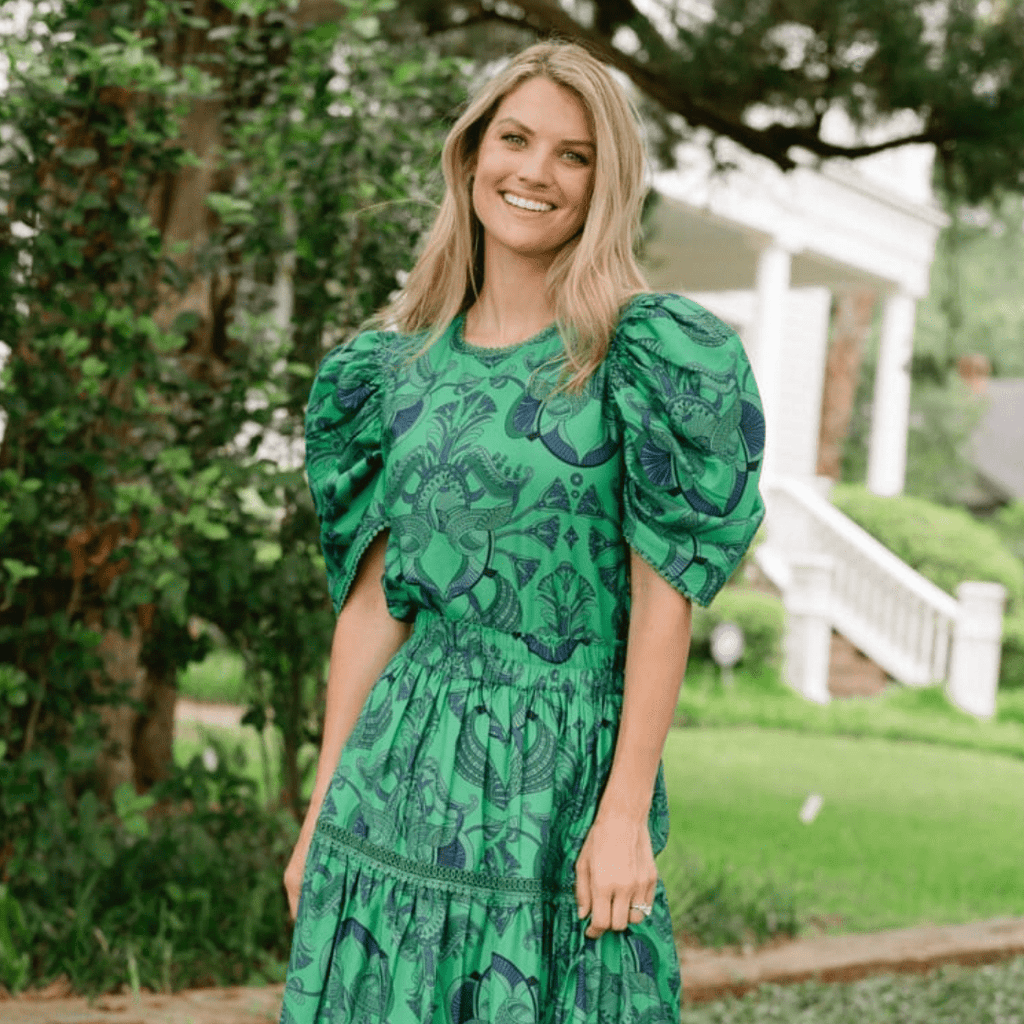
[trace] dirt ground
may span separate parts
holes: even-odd
[[[137,998],[130,993],[102,996],[92,1001],[70,995],[67,986],[58,982],[45,989],[0,1001],[0,1023],[5,1024],[276,1024],[280,1013],[283,985],[260,988],[234,987],[188,990],[168,995],[142,992]]]
[[[758,950],[728,949],[720,951],[682,947],[680,953],[686,1002],[703,1002],[730,993],[740,994],[766,982],[783,983],[810,979],[843,982],[878,973],[923,972],[947,963],[977,965],[1024,955],[1024,918],[1006,918],[962,925],[917,927],[863,935],[827,935],[775,942]],[[91,1002],[71,995],[66,983],[57,982],[46,989],[0,1000],[1,1024],[277,1024],[283,991],[282,985],[189,990],[169,995],[147,993],[106,995]]]

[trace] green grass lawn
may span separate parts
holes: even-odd
[[[695,855],[707,863],[725,862],[753,878],[773,877],[796,893],[799,915],[840,915],[842,931],[859,931],[929,922],[951,923],[1024,912],[1024,762],[1004,756],[913,742],[805,734],[753,727],[713,728],[671,730],[665,748],[666,782],[670,805],[670,838],[658,863]],[[819,793],[825,801],[815,821],[805,825],[797,817],[807,795]]]
[[[244,665],[242,657],[233,651],[222,649],[213,649],[203,661],[190,663],[186,669],[179,674],[178,683],[180,695],[198,701],[243,704],[250,698],[244,679]]]
[[[735,684],[727,689],[719,684],[715,667],[699,663],[690,667],[680,695],[676,723],[685,726],[723,726],[752,725],[816,734],[913,740],[945,746],[991,752],[1024,759],[1024,689],[1004,690],[997,693],[997,713],[991,721],[981,721],[951,705],[939,686],[917,689],[892,684],[876,697],[840,699],[823,706],[807,701],[779,681],[778,672],[767,667],[755,673],[737,673]]]

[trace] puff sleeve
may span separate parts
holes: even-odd
[[[326,564],[329,590],[335,614],[341,609],[355,576],[359,560],[375,536],[389,525],[382,505],[383,471],[381,416],[381,377],[378,356],[380,340],[378,332],[366,331],[328,353],[316,373],[305,415],[305,462],[309,486],[320,523],[321,546]]]
[[[608,355],[610,402],[620,430],[624,464],[622,507],[624,537],[633,549],[677,590],[699,605],[707,606],[735,569],[764,518],[764,507],[758,487],[766,428],[759,396],[743,346],[733,329],[693,301],[674,295],[644,294],[629,304],[612,340]]]

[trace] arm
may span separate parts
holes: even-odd
[[[329,666],[323,735],[312,795],[296,846],[285,872],[285,884],[292,916],[296,913],[306,856],[320,811],[343,748],[355,726],[370,691],[389,661],[411,633],[411,624],[398,621],[389,614],[381,584],[388,530],[376,537],[362,557],[350,591],[338,617],[333,638]]]
[[[592,914],[586,934],[594,939],[610,927],[618,930],[643,919],[639,911],[629,911],[630,903],[652,903],[658,877],[647,825],[653,789],[667,734],[673,719],[689,653],[692,604],[631,549],[631,603],[622,710],[611,770],[593,823],[577,861],[576,891],[580,917]]]

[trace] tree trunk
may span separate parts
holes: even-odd
[[[839,292],[834,298],[831,337],[823,385],[817,463],[817,474],[837,481],[841,475],[842,450],[850,428],[865,342],[871,327],[877,296],[875,290],[867,287],[850,287]]]

